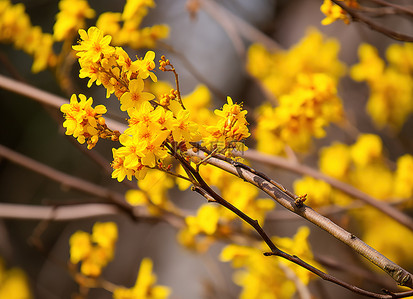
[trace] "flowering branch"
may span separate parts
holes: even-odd
[[[323,279],[339,285],[356,293],[373,298],[402,298],[413,294],[413,291],[395,294],[391,294],[383,295],[367,291],[347,283],[312,266],[296,256],[287,253],[279,249],[272,241],[257,221],[251,218],[219,195],[207,184],[196,170],[181,156],[169,148],[174,156],[186,170],[192,174],[195,179],[193,190],[205,197],[209,201],[217,202],[235,214],[241,219],[248,223],[259,234],[263,241],[267,244],[271,251],[263,254],[267,256],[278,256],[290,261],[310,271]],[[330,226],[336,227],[341,231],[336,235],[344,234],[348,235],[355,245],[351,246],[354,249],[365,256],[373,262],[386,261],[386,265],[382,268],[392,276],[397,281],[396,276],[402,276],[400,284],[412,287],[412,275],[380,254],[357,238],[332,222],[325,218],[324,221],[313,222],[323,228],[320,224],[322,222],[328,222]],[[259,187],[274,198],[281,204],[286,201],[293,210],[297,209],[292,198],[283,198],[283,200],[279,200],[281,195],[289,197],[289,195],[279,189],[275,186],[271,187],[264,185],[271,183],[259,177],[247,172],[242,168],[233,166],[228,163],[222,161],[211,157],[208,162],[213,165],[232,173]],[[300,209],[309,210],[308,214],[317,213],[303,205]],[[190,150],[187,153],[192,156],[197,155]],[[320,215],[314,217],[306,217],[306,219],[324,217]],[[396,275],[392,273],[399,271]],[[200,151],[198,154],[204,152]],[[370,254],[366,253],[368,250]]]
[[[215,157],[211,157],[207,162],[243,179],[256,186],[268,194],[280,204],[289,210],[304,218],[328,232],[336,238],[344,243],[376,265],[390,275],[398,284],[413,287],[413,275],[396,264],[366,244],[354,235],[348,232],[327,218],[319,214],[309,207],[303,204],[297,205],[296,200],[271,182],[271,180],[255,172],[250,171],[249,167],[238,162],[229,163]],[[201,151],[196,153],[189,149],[188,154],[194,157],[205,153]]]

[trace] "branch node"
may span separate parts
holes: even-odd
[[[295,204],[298,208],[302,208],[304,205],[304,203],[307,199],[307,194],[303,194],[305,195],[300,195],[295,198]]]

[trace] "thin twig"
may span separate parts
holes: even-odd
[[[246,55],[246,48],[241,38],[238,30],[233,22],[228,18],[226,13],[221,9],[212,1],[206,0],[202,0],[201,4],[203,9],[222,27],[227,34],[232,43],[237,54],[243,61]]]
[[[278,43],[271,38],[266,35],[241,18],[237,16],[217,2],[209,0],[203,0],[202,3],[208,14],[213,14],[212,17],[216,18],[222,18],[228,20],[232,23],[238,34],[246,39],[250,42],[259,43],[263,45],[267,48],[273,50],[278,50],[282,48]],[[215,13],[219,10],[220,14]],[[223,21],[220,19],[220,23]],[[230,33],[228,30],[228,34]]]
[[[379,24],[373,22],[369,19],[363,16],[362,14],[358,13],[356,9],[353,9],[345,5],[343,1],[333,0],[331,1],[335,3],[335,4],[339,6],[344,10],[352,17],[353,21],[358,21],[367,25],[373,30],[381,33],[389,37],[399,41],[412,42],[413,42],[413,37],[411,36],[400,33],[394,31],[379,25]]]
[[[413,16],[413,10],[407,7],[382,0],[368,0],[370,1],[377,4],[387,7],[393,8],[395,12],[398,12],[407,14]]]
[[[48,105],[58,109],[64,104],[69,103],[68,99],[63,98],[37,88],[28,84],[23,83],[6,77],[0,74],[0,88],[11,91],[11,92],[22,95],[35,100],[40,103]],[[127,129],[127,125],[113,120],[108,118],[105,118],[107,124],[112,130],[116,130],[122,132]]]

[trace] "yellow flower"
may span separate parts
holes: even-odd
[[[413,233],[407,228],[396,221],[372,208],[364,208],[360,210],[359,209],[356,215],[360,222],[363,230],[362,239],[368,244],[385,256],[394,262],[405,268],[409,268],[413,265],[413,261],[410,257],[411,249],[413,245]],[[374,269],[378,269],[375,266]]]
[[[103,223],[99,222],[96,222],[93,227],[92,235],[91,237],[92,241],[101,246],[106,248],[109,247],[113,247],[113,244],[117,241],[118,235],[117,225],[113,222],[107,222]]]
[[[350,20],[346,12],[339,6],[335,4],[330,0],[324,0],[324,1],[320,8],[321,12],[327,16],[323,19],[321,23],[324,25],[328,25],[334,22],[339,19],[343,20],[345,22],[344,23],[348,24]]]
[[[129,134],[131,135],[136,134],[139,129],[143,126],[150,127],[155,127],[158,123],[154,113],[152,113],[154,110],[150,102],[145,101],[137,108],[128,108],[127,112],[129,116],[128,122],[129,124],[129,128],[125,130],[124,134]],[[159,130],[163,127],[159,126]],[[159,107],[160,109],[164,110],[163,108]]]
[[[195,142],[199,141],[201,137],[198,131],[198,126],[196,123],[189,120],[190,113],[186,110],[182,110],[176,115],[176,119],[172,133],[173,137],[176,142],[186,141],[187,142]]]
[[[379,57],[377,49],[369,44],[364,43],[359,46],[358,51],[360,62],[352,67],[350,73],[352,78],[357,81],[371,80],[379,76],[383,73],[385,65],[383,60]]]
[[[91,253],[92,247],[90,236],[88,233],[81,231],[77,231],[71,236],[69,241],[70,245],[70,259],[73,264],[77,264],[78,263],[87,257]]]
[[[208,235],[213,235],[216,231],[218,225],[219,217],[219,207],[209,204],[204,204],[199,208],[196,216],[188,216],[185,220],[191,233],[195,235],[195,234],[204,233]]]
[[[155,61],[154,63],[155,56],[155,52],[151,51],[148,51],[143,59],[140,59],[133,62],[133,63],[137,68],[139,72],[139,76],[143,79],[146,79],[149,75],[153,82],[157,82],[157,78],[155,74],[151,71],[155,69]]]
[[[0,258],[0,298],[15,299],[31,299],[32,297],[30,290],[28,278],[24,271],[18,268],[5,269],[3,264],[3,260]]]
[[[95,11],[91,8],[86,0],[62,0],[59,2],[59,6],[60,12],[56,16],[56,22],[53,28],[54,32],[54,40],[61,41],[70,37],[79,29],[83,27],[85,22],[85,18],[93,18],[95,15]]]
[[[392,44],[387,48],[386,53],[386,57],[391,66],[397,69],[401,72],[407,74],[413,72],[413,45],[409,43],[402,44]]]
[[[105,13],[100,14],[98,19],[96,22],[96,27],[103,31],[105,35],[106,34],[111,35],[115,44],[119,44],[116,41],[116,37],[119,32],[121,28],[119,23],[121,20],[121,13],[107,12],[103,12]]]
[[[372,163],[363,167],[355,168],[349,175],[352,184],[360,190],[365,193],[370,195],[375,198],[379,199],[386,200],[390,199],[393,194],[393,174],[384,164]]]
[[[62,124],[66,129],[66,135],[72,135],[82,144],[87,141],[89,149],[93,148],[98,141],[100,134],[106,130],[102,127],[98,125],[98,119],[102,117],[102,114],[106,113],[107,109],[104,105],[99,105],[92,109],[93,98],[89,97],[88,100],[85,95],[79,93],[79,103],[76,96],[74,93],[70,99],[70,103],[62,105],[60,109],[64,114],[66,121]]]
[[[157,134],[152,134],[151,137],[145,140],[145,146],[143,150],[138,154],[141,156],[142,164],[152,168],[156,166],[158,160],[166,159],[167,155],[167,152],[165,148],[161,146],[165,140],[169,135],[169,131],[161,131]],[[146,132],[149,133],[149,130]]]
[[[168,287],[157,285],[155,285],[156,281],[156,275],[152,271],[153,265],[152,261],[148,258],[144,258],[141,263],[139,271],[135,285],[131,288],[127,289],[122,287],[115,289],[113,293],[113,298],[116,299],[165,299],[169,297],[171,291]]]
[[[413,169],[413,156],[409,155],[410,154],[406,154],[402,156],[397,160],[397,168],[395,174],[395,182],[394,193],[396,197],[403,198],[411,198],[413,195],[413,175],[412,177]]]
[[[357,166],[363,167],[369,164],[382,158],[382,142],[379,136],[372,134],[363,134],[358,137],[357,142],[350,147],[350,150],[352,159]]]
[[[349,170],[351,160],[350,159],[350,152],[349,147],[345,145],[340,143],[334,143],[330,147],[326,147],[321,149],[320,154],[319,167],[322,172],[337,179],[344,180],[346,177]]]
[[[228,95],[227,100],[227,104],[223,105],[222,110],[215,110],[214,113],[218,116],[218,120],[216,124],[206,127],[203,138],[203,145],[212,150],[217,149],[222,153],[229,157],[232,156],[232,150],[235,149],[242,152],[248,148],[242,143],[250,134],[247,126],[248,124],[245,117],[248,111],[242,110],[241,105],[233,103],[232,99]]]
[[[96,27],[90,27],[87,32],[82,29],[79,30],[79,34],[82,40],[79,43],[79,45],[74,45],[73,49],[79,52],[75,54],[81,58],[79,59],[88,61],[95,62],[99,61],[103,56],[113,54],[116,48],[109,46],[112,38],[110,35],[103,36],[103,32]]]
[[[390,64],[386,67],[384,61],[380,57],[376,48],[367,44],[362,44],[359,48],[359,54],[360,62],[352,67],[351,73],[352,78],[357,81],[367,81],[370,89],[370,94],[366,109],[376,125],[380,128],[385,125],[389,125],[394,129],[399,129],[404,123],[408,115],[413,112],[413,78],[410,72],[413,52],[411,47],[391,46],[386,51]],[[395,57],[403,57],[404,61],[403,64],[400,59]]]
[[[301,179],[294,182],[294,190],[295,194],[303,195],[306,194],[308,199],[304,203],[313,208],[317,208],[331,204],[332,189],[330,185],[323,181],[314,179],[313,177],[306,176]]]
[[[262,254],[263,250],[268,250],[266,245],[262,242],[259,247],[243,246],[232,244],[227,246],[222,250],[220,258],[222,261],[231,262],[234,268],[243,268],[236,271],[234,275],[234,282],[242,288],[240,298],[250,299],[251,298],[257,299],[262,298],[292,298],[296,290],[294,283],[288,279],[283,268],[287,267],[294,271],[303,284],[308,284],[310,278],[315,276],[312,273],[300,267],[282,259],[273,257],[269,259]],[[311,264],[319,267],[313,258],[310,247],[307,240],[309,232],[308,228],[300,228],[294,238],[273,238],[277,245],[285,251],[302,257]],[[282,262],[283,267],[279,266]]]
[[[132,137],[128,135],[123,134],[119,137],[119,141],[124,146],[120,148],[115,152],[119,156],[123,156],[124,160],[123,165],[127,168],[133,169],[140,166],[141,164],[140,156],[137,154],[143,151],[145,144],[142,139]]]
[[[334,80],[332,77],[322,73],[317,73],[310,75],[302,74],[297,77],[296,88],[289,93],[281,95],[279,99],[279,106],[272,109],[269,105],[265,105],[259,110],[261,113],[258,117],[257,138],[259,148],[265,148],[266,141],[267,136],[275,135],[267,141],[275,143],[276,147],[270,151],[275,154],[280,154],[287,144],[294,150],[303,151],[307,150],[311,143],[313,136],[317,138],[324,137],[325,132],[324,128],[331,122],[338,122],[342,120],[343,110],[340,98],[338,98]]]
[[[305,226],[301,226],[297,231],[293,238],[283,237],[284,238],[277,237],[271,238],[274,242],[280,249],[289,253],[290,254],[297,255],[308,263],[314,266],[319,269],[323,270],[322,266],[314,260],[314,258],[308,238],[310,233],[310,229]],[[284,259],[280,259],[280,262],[288,266],[295,272],[298,277],[304,284],[308,284],[310,279],[315,277],[314,274],[305,269],[298,265],[290,263],[290,262]]]
[[[114,258],[115,243],[117,239],[117,225],[113,222],[102,223],[98,222],[93,225],[93,233],[91,234],[81,231],[76,232],[71,236],[69,241],[70,247],[70,259],[73,264],[81,263],[80,268],[81,273],[87,276],[96,277],[100,276],[103,268]]]
[[[147,92],[143,92],[144,87],[144,83],[142,79],[138,77],[138,78],[134,79],[129,82],[129,91],[124,93],[121,97],[120,99],[121,105],[120,109],[123,111],[129,110],[127,109],[131,108],[139,108],[140,105],[145,102],[148,101],[152,100],[155,96],[152,94]]]
[[[132,19],[136,17],[143,16],[147,14],[147,8],[150,7],[155,7],[155,3],[154,0],[127,0],[122,15],[122,20],[128,20]]]

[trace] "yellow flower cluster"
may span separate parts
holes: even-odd
[[[24,4],[20,3],[13,5],[10,0],[0,1],[0,42],[7,43],[12,43],[16,48],[24,51],[29,55],[33,56],[34,60],[32,67],[32,71],[36,73],[56,64],[57,58],[52,49],[53,41],[52,35],[47,33],[43,33],[41,27],[37,26],[32,26],[29,16],[25,12],[25,8]]]
[[[131,288],[125,288],[121,287],[114,290],[113,295],[113,299],[165,299],[169,297],[171,291],[168,287],[157,285],[155,285],[156,281],[156,275],[152,273],[153,263],[149,258],[144,258],[141,263],[139,271],[135,285]]]
[[[62,105],[60,109],[64,114],[65,120],[62,126],[66,128],[66,135],[73,135],[73,137],[77,138],[78,142],[82,144],[86,141],[88,145],[88,150],[94,147],[100,138],[108,138],[114,140],[118,140],[119,132],[114,132],[107,128],[105,121],[102,115],[106,113],[108,109],[103,105],[99,105],[94,108],[92,106],[94,100],[90,97],[88,100],[85,95],[79,93],[79,101],[74,93],[70,99],[70,103]]]
[[[255,135],[257,142],[257,149],[270,154],[282,154],[286,145],[290,146],[293,150],[306,151],[311,144],[313,136],[319,138],[325,136],[325,128],[332,122],[339,122],[343,117],[343,110],[341,100],[337,94],[337,83],[344,70],[344,66],[338,61],[337,56],[339,45],[335,40],[325,40],[319,32],[312,30],[308,35],[289,51],[276,51],[272,53],[266,50],[263,46],[255,44],[251,46],[248,52],[248,63],[247,67],[250,73],[259,80],[267,91],[278,100],[278,106],[274,107],[268,104],[261,106],[258,111],[257,124]]]
[[[144,179],[149,168],[156,168],[163,169],[164,161],[168,156],[167,144],[176,150],[184,152],[195,142],[199,142],[203,137],[209,144],[223,142],[222,150],[232,149],[234,144],[242,142],[249,134],[245,117],[245,113],[238,104],[233,104],[230,98],[224,108],[215,112],[219,119],[215,127],[202,128],[200,124],[191,120],[190,111],[184,108],[177,92],[173,90],[156,98],[154,94],[144,91],[144,80],[151,78],[152,82],[157,83],[157,78],[154,73],[155,63],[154,64],[155,53],[151,51],[147,52],[144,58],[132,61],[126,52],[120,47],[110,47],[111,35],[104,36],[102,31],[96,27],[90,27],[87,32],[80,28],[79,32],[81,39],[78,45],[72,46],[77,52],[81,68],[79,76],[89,78],[88,87],[94,82],[98,85],[102,84],[107,90],[107,97],[114,93],[120,102],[120,109],[127,112],[129,127],[119,138],[122,147],[113,150],[112,177],[121,181],[126,177],[131,181],[133,176],[139,180]],[[169,62],[163,58],[159,60],[165,64]],[[69,130],[67,134],[71,134],[75,130]],[[70,122],[66,125],[73,127]],[[69,108],[65,106],[65,111]]]
[[[76,264],[81,263],[80,268],[80,272],[86,276],[95,277],[100,276],[103,268],[113,259],[115,247],[115,243],[118,237],[118,232],[116,224],[113,222],[104,222],[106,223],[96,222],[93,227],[92,234],[82,231],[77,231],[71,236],[69,241],[70,247],[70,259],[71,263]]]
[[[151,214],[156,216],[161,214],[162,210],[174,211],[173,203],[169,200],[167,192],[170,189],[174,187],[174,182],[171,177],[165,172],[151,169],[147,171],[145,178],[138,181],[138,186],[140,190],[133,189],[126,191],[125,198],[127,202],[134,206],[146,206]]]
[[[248,149],[242,142],[245,139],[250,136],[250,134],[247,126],[248,124],[245,117],[247,113],[247,110],[242,110],[242,106],[238,104],[234,104],[231,98],[227,96],[227,104],[224,104],[222,110],[215,110],[214,112],[219,118],[218,122],[212,126],[206,127],[207,135],[204,137],[202,145],[211,150],[214,150],[220,152],[224,151],[226,156],[231,157],[233,149],[242,152]]]
[[[379,136],[371,134],[362,134],[353,145],[347,145],[337,142],[330,146],[322,149],[320,153],[319,167],[321,171],[327,175],[348,183],[356,187],[360,190],[378,199],[384,200],[407,199],[411,197],[413,192],[412,180],[408,174],[413,166],[413,160],[412,156],[407,154],[399,158],[397,162],[397,169],[393,172],[389,167],[384,156],[382,142]],[[311,207],[313,197],[321,206],[331,202],[332,190],[320,182],[307,178],[303,179],[295,182],[296,187],[295,191],[301,193],[314,193],[314,195],[308,197],[308,202]],[[340,194],[338,198],[343,199],[344,195]],[[333,202],[338,203],[334,199]]]
[[[379,136],[371,134],[362,134],[353,145],[347,145],[337,142],[330,146],[322,149],[320,153],[319,168],[325,174],[350,184],[362,191],[378,199],[382,200],[391,201],[397,199],[410,199],[413,195],[413,180],[410,174],[413,169],[413,156],[407,154],[400,157],[397,161],[397,167],[395,171],[391,170],[387,163],[384,155],[382,142]],[[294,186],[295,193],[300,194],[309,194],[307,204],[313,207],[324,206],[333,203],[341,205],[350,203],[349,198],[340,192],[334,192],[332,188],[324,182],[307,176],[299,180],[295,181]]]
[[[95,17],[95,11],[92,9],[90,7],[87,0],[61,0],[59,3],[59,12],[56,16],[56,22],[53,28],[54,32],[53,36],[56,41],[62,41],[68,39],[72,39],[79,29],[85,27],[85,19],[90,19]]]
[[[78,30],[85,27],[85,20],[94,18],[96,13],[89,5],[87,0],[63,0],[59,1],[59,11],[56,16],[56,21],[53,28],[53,35],[47,33],[43,33],[40,26],[32,26],[29,16],[25,12],[25,8],[24,4],[20,3],[13,5],[10,0],[2,0],[0,3],[0,42],[9,43],[13,43],[17,49],[21,49],[35,58],[32,67],[32,71],[36,73],[49,67],[58,68],[60,64],[64,63],[64,55],[59,57],[53,52],[53,43],[63,41],[71,43]],[[155,25],[150,27],[140,28],[142,20],[148,13],[148,9],[155,6],[154,0],[127,0],[123,13],[119,13],[107,12],[100,15],[97,21],[98,26],[106,33],[112,34],[115,38],[114,43],[117,45],[128,45],[135,49],[146,47],[151,48],[155,46],[157,41],[168,37],[170,28],[166,25]],[[66,47],[62,47],[62,54],[66,49]]]
[[[225,247],[221,253],[221,260],[225,262],[231,262],[234,268],[243,268],[236,271],[234,278],[234,282],[243,288],[239,298],[245,299],[274,298],[292,298],[296,291],[296,287],[293,281],[288,278],[288,271],[292,270],[297,277],[306,286],[314,275],[310,272],[300,267],[278,257],[266,257],[261,253],[267,249],[266,244],[262,243],[258,247],[242,246],[233,244]],[[301,227],[293,238],[280,238],[276,237],[272,238],[275,244],[282,250],[300,256],[308,263],[322,269],[314,260],[310,246],[308,242],[309,230],[307,227]]]
[[[152,8],[155,7],[155,0],[127,0],[124,9],[122,13],[107,12],[100,15],[97,21],[96,26],[102,30],[106,34],[113,36],[113,43],[119,46],[128,45],[132,48],[136,49],[141,48],[152,48],[156,46],[156,42],[160,39],[168,38],[169,32],[169,27],[166,25],[160,24],[149,27],[140,28],[143,18],[148,14],[148,8]]]
[[[359,56],[360,62],[351,68],[351,77],[357,81],[366,81],[370,89],[370,95],[366,109],[376,125],[380,128],[386,125],[390,126],[394,129],[398,129],[403,125],[407,118],[413,111],[413,46],[410,44],[394,44],[388,47],[386,54],[388,65],[381,59],[376,48],[368,44],[362,44],[359,48]]]
[[[342,19],[345,24],[349,24],[350,20],[349,15],[339,6],[335,4],[330,0],[324,0],[324,1],[320,8],[321,12],[327,16],[320,22],[324,25],[328,25],[336,21]],[[349,7],[354,9],[359,7],[357,0],[340,0],[342,1]]]
[[[6,269],[4,261],[0,257],[0,298],[15,299],[31,299],[32,297],[30,290],[28,279],[26,275],[22,269],[16,268]]]

